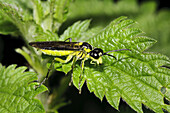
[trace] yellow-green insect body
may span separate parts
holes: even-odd
[[[56,50],[52,50],[40,49],[43,53],[48,55],[55,56],[65,56],[71,54],[75,54],[77,52],[73,51],[68,51],[62,50],[64,51]],[[77,53],[79,53],[78,51]]]
[[[86,53],[88,53],[92,50],[88,48],[83,48],[83,49],[78,51],[70,50],[55,50],[41,49],[40,50],[45,54],[53,56],[66,56],[72,54],[70,55],[75,55],[79,57],[82,56],[81,59],[85,57],[85,54]],[[82,52],[86,52],[84,53]],[[82,55],[83,54],[83,57]]]
[[[41,50],[44,54],[56,57],[53,59],[62,63],[66,63],[69,62],[74,56],[76,59],[77,60],[82,60],[81,63],[81,74],[82,74],[84,66],[84,62],[89,59],[91,59],[91,64],[102,64],[102,57],[103,55],[107,55],[115,58],[116,60],[116,57],[112,55],[106,53],[112,52],[124,50],[130,50],[128,49],[122,49],[110,51],[104,53],[102,49],[98,48],[92,48],[92,47],[89,43],[85,42],[74,42],[56,41],[51,41],[47,42],[32,42],[28,44],[30,45]],[[39,86],[48,78],[49,72],[48,70],[48,72],[45,79],[41,82]],[[62,59],[57,56],[67,56],[65,60]],[[51,65],[53,64],[52,62]]]
[[[81,59],[85,59],[92,58],[87,54],[92,50],[92,46],[86,42],[68,42],[56,41],[52,41],[50,42],[34,42],[28,43],[32,46],[41,50],[44,54],[48,55],[55,56],[55,60],[60,62],[62,63],[66,63],[71,60],[73,56],[76,56],[78,60]],[[64,60],[60,58],[56,57],[58,56],[66,56],[68,57]]]
[[[57,57],[53,59],[62,63],[66,63],[71,60],[73,56],[76,56],[78,60],[80,60],[86,58],[86,60],[89,58],[93,59],[91,58],[93,57],[90,57],[87,53],[91,52],[90,51],[90,49],[86,49],[86,48],[82,51],[73,51],[69,50],[71,51],[65,50],[60,51],[62,50],[50,50],[40,49],[43,53],[47,55],[55,56]],[[67,56],[66,60],[61,59],[56,56]],[[84,52],[85,50],[85,54]]]

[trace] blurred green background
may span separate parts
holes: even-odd
[[[157,43],[146,51],[159,53],[164,54],[170,57],[170,5],[168,1],[158,0],[73,0],[70,6],[68,18],[59,31],[59,34],[62,34],[64,30],[75,22],[79,20],[92,19],[91,26],[94,30],[99,30],[103,28],[108,25],[111,21],[120,16],[126,16],[131,19],[135,20],[138,23],[134,26],[141,29],[146,33],[142,35],[148,36],[157,40]],[[109,105],[105,99],[102,102],[87,90],[85,85],[82,90],[82,94],[79,96],[78,91],[75,87],[69,87],[68,91],[65,93],[65,97],[72,103],[68,105],[59,109],[60,113],[74,112],[75,113],[114,113],[119,112],[113,108]],[[15,37],[7,35],[0,35],[0,61],[2,64],[7,66],[11,64],[27,65],[26,60],[20,55],[15,52],[15,48],[20,48],[25,45],[23,40],[21,40],[21,37]],[[136,113],[121,99],[120,108],[120,113]],[[56,83],[60,80],[58,76],[51,76],[51,79],[56,80]],[[143,107],[144,113],[151,113],[152,111]],[[49,84],[54,86],[55,84]]]

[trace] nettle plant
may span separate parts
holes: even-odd
[[[54,65],[53,70],[61,71],[67,74],[72,74],[73,85],[80,91],[85,82],[90,92],[92,92],[102,101],[105,96],[109,104],[118,110],[121,97],[134,111],[142,113],[143,112],[142,108],[142,104],[155,112],[163,113],[164,110],[170,112],[170,106],[164,103],[164,99],[169,100],[170,98],[170,70],[164,66],[170,62],[169,58],[161,54],[155,53],[143,52],[148,48],[155,44],[156,40],[148,37],[139,29],[132,26],[136,22],[123,16],[114,20],[105,28],[99,31],[95,28],[89,28],[90,20],[79,21],[68,27],[59,37],[58,32],[61,25],[66,19],[68,12],[68,7],[71,1],[69,0],[49,0],[45,1],[35,0],[30,1],[24,0],[0,0],[0,33],[6,35],[21,36],[26,43],[26,47],[16,49],[16,51],[25,57],[31,68],[27,71],[25,66],[17,67],[17,65],[13,64],[7,67],[0,65],[0,112],[4,113],[5,112],[43,112],[50,111],[57,112],[58,106],[54,104],[56,99],[52,100],[50,96],[44,97],[42,93],[48,89],[42,84],[36,91],[35,88],[39,83],[33,81],[39,79],[41,81],[46,75],[49,66],[52,60],[42,58],[42,53],[28,45],[29,42],[42,41],[63,41],[71,37],[74,42],[80,40],[88,43],[95,47],[103,49],[104,52],[121,49],[130,49],[130,51],[118,51],[109,53],[117,58],[117,60],[109,56],[102,56],[103,61],[102,65],[96,65],[90,64],[90,60],[86,60],[81,79],[80,78],[81,71],[80,62],[76,62],[75,66],[72,71],[72,61],[63,64],[59,62],[55,62]],[[39,93],[36,100],[34,97]],[[64,83],[63,84],[68,86],[68,84]],[[50,103],[46,102],[50,100]]]

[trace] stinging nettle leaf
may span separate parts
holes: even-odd
[[[108,54],[114,55],[118,59],[117,62],[114,58],[107,56],[102,56],[103,61],[103,65],[95,65],[89,64],[89,60],[85,62],[85,66],[83,74],[83,82],[81,82],[77,73],[82,73],[80,68],[77,64],[77,69],[74,69],[76,74],[73,73],[73,82],[75,86],[79,89],[79,82],[84,83],[85,80],[88,88],[90,92],[94,92],[95,95],[102,100],[105,96],[108,102],[116,109],[118,109],[120,98],[127,102],[128,105],[137,112],[143,112],[142,108],[142,104],[149,108],[155,112],[163,113],[163,109],[170,111],[170,106],[164,103],[164,98],[169,99],[168,92],[163,94],[161,91],[161,88],[164,87],[169,91],[170,77],[170,70],[162,66],[170,63],[169,58],[161,54],[145,52],[144,51],[153,45],[156,41],[148,37],[142,35],[143,32],[139,29],[130,27],[136,22],[132,20],[125,17],[121,17],[116,19],[102,31],[94,37],[89,39],[89,43],[96,47],[103,49],[104,52],[121,49],[129,49],[132,51],[124,51],[112,52]],[[81,84],[80,88],[83,86]]]
[[[40,25],[42,21],[43,15],[43,9],[42,4],[40,0],[32,0],[34,8],[32,9],[34,9],[33,12],[33,16],[36,23]]]
[[[19,5],[15,4],[11,4],[4,2],[0,1],[0,13],[4,20],[7,21],[10,26],[7,27],[14,28],[14,26],[16,30],[20,32],[15,32],[12,34],[17,35],[27,35],[28,30],[27,27],[28,23],[31,27],[31,24],[29,24],[29,21],[32,20],[32,16],[31,16],[30,12],[23,10]],[[26,38],[28,38],[28,36],[23,37]],[[11,33],[11,31],[7,31],[10,33]],[[10,28],[9,30],[11,30]],[[10,24],[11,23],[13,24]]]
[[[25,71],[27,68],[23,66],[24,67],[20,67],[16,68],[16,65],[11,65],[6,68],[0,64],[0,98],[1,96],[0,103],[0,112],[2,113],[21,112],[44,113],[45,111],[42,105],[39,100],[33,98],[36,96],[36,95],[47,90],[48,89],[44,86],[42,86],[36,90],[35,91],[35,86],[39,84],[36,83],[32,81],[38,80],[34,72],[25,72]]]
[[[60,37],[60,40],[65,40],[69,38],[72,38],[74,40],[78,40],[79,39],[80,40],[84,32],[86,32],[86,31],[88,28],[90,24],[90,20],[83,20],[85,21],[80,22],[82,21],[79,21],[73,24],[72,26],[68,27]]]
[[[2,27],[0,27],[0,34],[6,35],[11,34],[17,32],[16,26],[14,26],[11,22],[4,20],[0,20],[0,26],[4,26]],[[10,26],[10,27],[9,28],[9,26]]]
[[[58,22],[61,23],[65,21],[67,17],[69,4],[70,4],[71,0],[52,0],[52,1],[54,4],[54,12],[53,10],[54,14],[54,18],[57,19]]]
[[[28,20],[32,18],[27,15],[24,14],[29,14],[24,12],[23,12],[21,7],[20,7],[15,4],[9,4],[4,2],[4,3],[0,1],[0,8],[1,12],[3,15],[4,16],[8,18],[11,22],[14,22],[12,23],[18,25],[18,26],[22,24],[22,22]],[[24,17],[27,16],[28,16],[28,18]]]

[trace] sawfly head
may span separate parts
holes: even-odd
[[[92,50],[92,52],[91,50],[89,54],[92,58],[94,62],[95,61],[98,63],[96,64],[101,64],[102,62],[101,56],[107,55],[108,56],[112,57],[117,60],[118,59],[114,56],[107,53],[113,52],[125,50],[129,50],[130,51],[129,49],[122,49],[110,51],[104,53],[102,49],[98,48],[96,48]]]
[[[90,56],[94,58],[95,59],[99,59],[99,57],[103,55],[103,50],[99,48],[96,48],[91,51],[90,52]]]
[[[90,56],[94,58],[95,59],[99,59],[101,56],[106,55],[110,56],[116,59],[117,60],[115,56],[108,54],[106,54],[112,51],[106,52],[104,53],[102,49],[98,48],[93,49],[95,50],[90,51]]]

